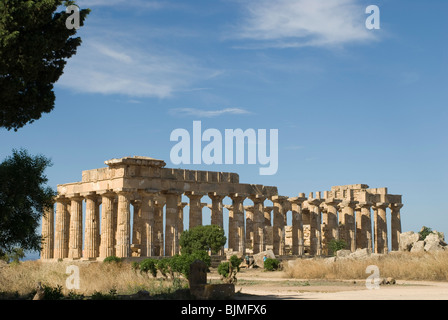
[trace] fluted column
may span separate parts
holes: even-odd
[[[118,210],[117,223],[116,246],[116,253],[117,257],[130,257],[130,241],[131,237],[130,218],[130,209],[131,193],[124,191],[118,191]]]
[[[141,226],[140,228],[141,232],[141,241],[140,248],[141,256],[150,257],[154,255],[154,225],[155,219],[154,206],[154,202],[155,192],[148,192],[141,190],[139,192],[141,199],[141,206],[140,210],[141,214],[140,218]]]
[[[353,252],[356,250],[356,239],[355,234],[356,234],[355,211],[356,203],[352,201],[348,200],[344,200],[339,204],[340,216],[339,214],[340,238],[343,239],[347,244],[349,249]]]
[[[367,202],[359,202],[356,208],[356,212],[357,218],[356,216],[357,226],[357,248],[366,248],[372,251],[372,234],[371,227],[372,229],[371,220],[371,213],[370,211],[371,203]]]
[[[225,195],[222,195],[215,192],[211,193],[208,194],[208,195],[212,201],[211,214],[211,224],[220,226],[222,229],[223,225],[223,200],[225,197]]]
[[[245,239],[244,216],[244,208],[243,203],[246,197],[245,195],[237,194],[230,194],[229,196],[232,200],[232,230],[230,227],[230,210],[229,213],[229,239],[233,236],[233,250],[240,252],[245,253]]]
[[[176,247],[175,248],[176,252],[174,253],[176,254],[180,253],[180,238],[184,230],[184,213],[183,211],[185,206],[189,205],[188,204],[187,202],[179,202],[178,206],[177,225],[178,234]],[[182,200],[182,196],[181,199],[179,200]]]
[[[377,203],[372,207],[374,210],[374,229],[375,235],[374,233],[375,246],[374,244],[375,253],[379,253],[384,254],[388,253],[387,225],[386,212],[386,208],[388,207],[388,203]]]
[[[60,259],[67,258],[68,256],[69,233],[70,221],[70,214],[69,210],[70,206],[68,198],[62,197],[58,197],[56,200],[56,222],[55,231],[54,254],[54,259]]]
[[[156,199],[154,203],[154,256],[164,256],[164,241],[163,218],[163,209],[166,200],[163,196],[159,195]]]
[[[114,209],[114,202],[116,194],[111,192],[101,194],[102,203],[101,208],[101,230],[100,253],[100,258],[105,258],[116,254],[115,248],[115,244]]]
[[[308,203],[308,207],[310,214],[310,255],[315,255],[319,256],[322,254],[321,237],[321,224],[320,211],[319,206],[323,200],[313,197],[313,193],[310,193],[307,201]]]
[[[85,225],[84,247],[83,252],[83,258],[87,259],[99,257],[100,238],[99,231],[100,227],[99,214],[99,206],[97,202],[98,196],[94,194],[87,194],[85,197],[86,204]]]
[[[292,216],[292,255],[304,255],[304,240],[303,225],[302,208],[302,204],[306,199],[304,194],[299,194],[299,197],[290,198],[288,199],[291,204]]]
[[[248,206],[244,206],[245,214],[245,244],[246,248],[253,250],[254,246],[254,207],[255,206],[252,205]]]
[[[131,202],[131,203],[133,207],[133,212],[132,243],[132,247],[133,247],[132,251],[136,250],[141,253],[140,254],[141,256],[142,234],[143,233],[142,226],[142,201],[139,199],[137,199]]]
[[[82,205],[83,197],[78,196],[80,195],[75,195],[70,198],[71,204],[70,215],[69,248],[68,257],[72,259],[80,259],[82,255],[82,216],[83,218]]]
[[[284,196],[274,196],[270,199],[273,203],[273,251],[275,255],[285,255],[285,220],[283,206],[288,197]]]
[[[389,205],[389,206],[391,210],[391,251],[395,251],[399,250],[399,240],[401,232],[401,217],[400,210],[403,206],[403,204],[399,203],[393,203]]]
[[[185,194],[189,199],[190,200],[189,205],[189,229],[191,229],[197,226],[202,225],[202,209],[201,200],[204,195],[205,194],[193,192],[186,192]]]
[[[165,250],[164,252],[165,256],[171,256],[175,255],[176,251],[176,240],[178,237],[178,225],[177,221],[178,215],[178,206],[180,202],[180,198],[181,192],[176,192],[169,191],[164,193],[166,198],[166,209],[165,232]]]
[[[264,226],[267,227],[271,226],[272,225],[271,218],[271,213],[273,210],[273,206],[265,206],[264,209]]]
[[[264,233],[264,202],[266,197],[259,195],[253,195],[249,198],[253,201],[254,213],[254,221],[253,225],[254,235],[253,253],[255,254],[261,252],[265,250]]]
[[[326,199],[324,203],[326,210],[326,222],[328,230],[326,237],[326,242],[325,246],[326,246],[328,255],[332,255],[333,253],[329,247],[329,243],[333,240],[339,240],[338,223],[338,205],[340,201],[336,199],[332,198],[325,197]]]
[[[54,256],[54,205],[49,208],[45,208],[42,217],[42,247],[40,257],[42,259],[52,259]]]

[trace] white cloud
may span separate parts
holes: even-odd
[[[101,34],[102,38],[90,37],[83,37],[83,43],[78,50],[78,53],[69,60],[63,75],[58,82],[59,86],[83,93],[118,94],[136,98],[149,97],[166,98],[178,91],[192,90],[196,81],[204,80],[215,74],[216,70],[209,70],[200,66],[195,59],[176,52],[159,49],[150,43],[142,43],[134,36],[117,32],[109,33],[102,30],[96,30],[94,34]]]
[[[248,0],[244,2],[248,14],[241,25],[237,27],[234,36],[246,40],[254,40],[256,43],[245,43],[242,47],[276,47],[281,48],[292,47],[315,46],[319,47],[338,46],[351,43],[369,41],[375,39],[374,32],[366,29],[365,24],[366,17],[365,10],[356,0]]]
[[[129,7],[135,7],[151,9],[158,9],[164,6],[166,4],[160,1],[138,0],[78,0],[76,3],[82,8],[86,8],[106,6],[110,7],[120,5],[125,5]]]
[[[250,112],[246,110],[238,108],[228,108],[217,110],[204,110],[193,108],[178,108],[170,110],[171,115],[182,116],[189,116],[202,117],[209,118],[216,117],[227,114],[235,114],[239,115],[244,114],[249,114]]]

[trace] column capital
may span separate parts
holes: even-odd
[[[247,197],[255,203],[263,202],[265,201],[267,197],[263,195],[257,194],[252,194]]]
[[[290,203],[295,204],[301,205],[301,204],[307,200],[307,198],[305,197],[301,197],[300,195],[297,197],[291,197],[287,199]]]
[[[247,195],[246,194],[238,193],[230,193],[229,196],[232,200],[237,201],[239,200],[244,201],[247,197]]]
[[[367,208],[371,209],[369,208],[371,207],[373,203],[369,202],[359,202],[357,203],[355,208],[358,209]]]
[[[114,189],[113,192],[119,195],[131,195],[137,192],[137,189],[131,188],[122,188],[118,189]]]
[[[404,206],[403,205],[402,203],[391,203],[390,202],[389,207],[391,210],[396,209],[400,209]]]
[[[215,192],[209,192],[208,195],[211,199],[215,199],[219,200],[219,201],[223,199],[227,196],[226,194],[222,194]]]
[[[66,197],[70,201],[81,201],[85,198],[79,193],[74,193],[72,194],[67,194]]]
[[[325,200],[321,199],[313,198],[309,198],[305,201],[310,205],[314,206],[318,206]]]
[[[389,203],[385,202],[379,202],[377,203],[373,203],[372,206],[373,209],[387,209],[385,208],[389,207]]]
[[[159,195],[160,190],[150,189],[140,189],[136,192],[141,196],[147,196],[152,197],[157,195],[158,193]]]
[[[166,195],[182,195],[184,193],[183,190],[175,189],[170,189],[166,190],[161,190],[160,193]]]

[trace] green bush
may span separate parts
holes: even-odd
[[[157,261],[156,259],[148,258],[140,262],[139,267],[141,273],[145,273],[148,274],[148,272],[151,273],[152,276],[155,277],[157,276]]]
[[[428,235],[432,233],[432,229],[428,227],[424,226],[423,226],[421,231],[417,234],[419,234],[419,240],[425,240],[425,239]]]
[[[335,255],[337,251],[342,250],[347,248],[347,243],[343,240],[342,239],[340,240],[333,239],[329,242],[328,246],[332,253]]]
[[[106,257],[103,261],[105,263],[119,263],[123,260],[121,258],[114,256],[108,256],[110,257]]]
[[[62,291],[62,286],[58,285],[57,287],[53,287],[45,285],[42,286],[42,287],[44,291],[44,300],[60,300],[64,298]]]
[[[203,226],[199,225],[189,230],[182,232],[179,242],[181,249],[181,254],[192,254],[197,251],[207,251],[211,250],[212,254],[216,254],[226,243],[226,239],[225,234],[223,228],[216,225],[207,225]]]
[[[230,262],[226,261],[228,262],[221,262],[218,267],[218,274],[224,277],[225,278],[227,278],[230,272]]]
[[[236,273],[240,270],[239,266],[240,266],[242,260],[235,255],[232,255],[229,261],[220,263],[218,267],[218,274],[220,274],[225,282],[231,283],[235,283],[237,281],[236,277]]]
[[[271,258],[267,258],[264,262],[264,269],[268,271],[273,271],[278,269],[280,265],[280,261],[276,259]]]

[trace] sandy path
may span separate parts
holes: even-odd
[[[264,300],[275,299],[298,300],[448,300],[448,282],[410,281],[403,281],[397,280],[397,283],[393,285],[382,285],[377,289],[367,289],[365,281],[359,280],[355,281],[331,280],[323,280],[289,279],[284,272],[264,272],[261,270],[252,270],[243,270],[237,275],[238,281],[235,288],[237,292],[244,293],[237,299],[259,299]],[[218,275],[212,272],[208,277],[210,279],[219,279]]]

